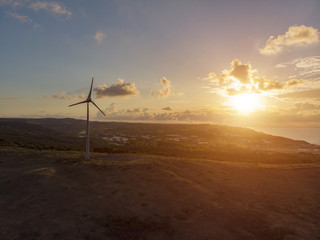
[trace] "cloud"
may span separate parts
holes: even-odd
[[[0,101],[10,101],[20,99],[17,97],[13,96],[10,96],[6,97],[2,97],[1,96]]]
[[[231,70],[224,69],[220,75],[213,73],[209,73],[208,77],[204,79],[210,81],[209,87],[213,93],[215,92],[223,96],[225,95],[230,96],[247,93],[259,93],[273,90],[277,90],[287,88],[300,83],[299,81],[290,80],[286,82],[275,81],[269,79],[266,76],[260,77],[257,76],[258,71],[252,68],[251,63],[243,64],[237,59],[234,59],[231,64]]]
[[[165,98],[171,96],[175,96],[175,95],[179,96],[183,96],[185,94],[182,92],[175,93],[172,89],[172,86],[170,81],[164,77],[160,80],[160,81],[162,88],[158,90],[155,91],[151,90],[150,95],[151,96],[156,96],[161,98]]]
[[[162,110],[167,111],[172,111],[172,108],[170,107],[165,107],[163,108],[162,109]]]
[[[221,124],[254,127],[274,127],[305,126],[320,127],[320,104],[316,103],[304,102],[306,103],[296,104],[291,109],[278,108],[268,108],[261,111],[253,112],[250,116],[250,118],[239,115],[237,111],[225,105],[216,105],[206,109],[186,109],[178,111],[167,111],[163,112],[162,109],[152,111],[148,108],[118,109],[114,103],[113,103],[103,111],[107,114],[109,120],[114,121],[152,122],[164,122],[211,123],[217,123]],[[98,110],[96,115],[98,119],[106,119]]]
[[[116,104],[113,103],[103,111],[107,114],[109,120],[118,121],[162,121],[185,122],[195,121],[202,122],[211,122],[215,121],[220,122],[224,115],[219,112],[220,111],[214,110],[203,109],[197,110],[184,110],[180,111],[152,112],[147,108],[120,109],[116,108]],[[103,115],[98,111],[96,117],[102,119],[103,119]]]
[[[59,94],[54,94],[49,96],[49,98],[58,99],[67,99],[68,97],[66,93],[66,92],[63,91]]]
[[[96,94],[98,98],[109,97],[114,97],[118,96],[123,97],[134,96],[139,95],[139,91],[136,88],[135,83],[125,83],[123,79],[118,79],[118,83],[116,84],[112,84],[109,88],[106,84],[104,85],[100,85],[94,89],[94,91]]]
[[[320,89],[313,89],[311,90],[297,91],[289,93],[282,94],[278,95],[278,97],[286,99],[314,99],[320,101]]]
[[[293,47],[302,47],[310,45],[315,43],[319,43],[319,33],[318,29],[316,29],[310,26],[310,27],[304,26],[306,25],[302,25],[300,26],[291,26],[285,34],[281,35],[279,35],[275,38],[274,36],[270,36],[266,43],[264,48],[260,48],[259,50],[261,54],[268,55],[272,55],[277,54],[283,51],[284,48],[295,46]]]
[[[32,20],[27,16],[23,16],[15,12],[7,12],[7,16],[14,18],[18,20],[23,23],[32,22]]]
[[[29,114],[21,114],[17,117],[22,118],[66,118],[66,116],[69,117],[76,117],[72,115],[67,115],[64,113],[54,113],[56,114],[49,113],[46,111],[42,110],[37,112]],[[83,118],[85,118],[84,116]]]
[[[96,34],[94,35],[94,39],[95,39],[98,45],[100,45],[102,41],[102,40],[106,38],[106,34],[101,31],[100,31],[96,32]]]
[[[307,102],[304,103],[299,103],[295,104],[295,108],[298,110],[303,111],[314,110],[319,111],[320,114],[320,104],[316,104]]]
[[[162,86],[162,88],[156,91],[151,91],[150,94],[152,96],[156,96],[164,98],[169,96],[173,96],[174,94],[171,90],[171,84],[169,80],[167,80],[164,76],[160,81],[160,82]]]
[[[320,71],[320,56],[313,56],[304,58],[296,59],[295,64],[295,66],[298,68],[305,68],[303,69],[310,68],[317,68],[318,71]]]
[[[288,62],[280,63],[275,66],[278,68],[290,68],[294,67],[294,69],[290,69],[290,70],[297,71],[299,72],[299,76],[308,77],[314,76],[320,74],[320,56],[311,56],[304,58],[299,58],[291,60],[293,61]]]
[[[41,98],[46,99],[51,99],[68,100],[73,100],[80,99],[82,100],[86,98],[86,95],[82,94],[75,96],[77,95],[69,95],[64,91],[60,92],[62,93],[49,95],[43,96],[41,96]]]
[[[136,109],[127,109],[127,113],[140,113],[140,109],[138,108],[134,108]]]
[[[63,6],[56,2],[39,1],[35,1],[37,2],[30,3],[29,7],[33,9],[35,11],[44,10],[57,15],[63,15],[67,17],[69,17],[73,14]]]
[[[10,5],[14,7],[18,7],[19,6],[24,5],[25,1],[26,0],[0,0],[0,6],[3,5]]]
[[[318,104],[307,102],[302,102],[304,103],[299,103],[295,104],[294,108],[291,109],[291,114],[299,117],[301,118],[300,122],[303,119],[308,120],[310,123],[319,125],[320,121],[320,104]]]
[[[104,111],[106,114],[109,120],[118,120],[122,121],[131,120],[148,120],[150,117],[148,112],[148,108],[144,108],[124,109],[118,109],[115,103],[111,103]],[[104,119],[104,116],[98,111],[96,116],[98,117],[96,118]]]
[[[111,103],[109,106],[109,107],[106,108],[104,112],[107,114],[117,113],[116,112],[118,111],[116,107],[116,104],[115,103]]]
[[[51,13],[56,15],[60,15],[64,16],[68,18],[72,15],[71,11],[67,10],[65,7],[60,4],[56,2],[42,1],[18,0],[0,0],[0,6],[3,5],[9,5],[10,7],[14,9],[21,8],[30,8],[37,12],[40,10],[44,10]],[[16,12],[10,12],[10,11],[6,13],[8,17],[14,18],[18,20],[23,23],[33,23],[33,28],[38,29],[42,27],[37,23],[33,21],[30,17],[22,15]]]
[[[33,22],[32,19],[27,16],[20,15],[19,13],[15,12],[7,12],[7,16],[13,18],[14,18],[18,20],[22,23],[33,23],[34,30],[35,29],[39,29],[42,27],[38,24]]]

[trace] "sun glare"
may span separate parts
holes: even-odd
[[[261,108],[261,100],[259,94],[247,93],[246,94],[242,94],[238,95],[232,97],[231,104],[231,105],[234,109],[239,111],[239,113],[244,114],[248,114],[253,112],[260,108]]]

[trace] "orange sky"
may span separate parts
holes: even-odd
[[[69,108],[67,106],[86,97],[90,86],[91,77],[95,77],[93,99],[107,114],[109,120],[118,121],[179,122],[198,123],[202,122],[250,127],[279,127],[320,128],[320,42],[319,38],[320,20],[320,2],[311,0],[261,1],[240,0],[183,2],[161,1],[157,2],[143,1],[116,1],[88,2],[70,1],[66,2],[23,0],[0,0],[0,66],[1,78],[0,117],[62,117],[85,118],[85,106]],[[97,110],[92,108],[91,119],[102,119]]]

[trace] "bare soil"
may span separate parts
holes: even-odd
[[[119,239],[123,240],[148,239],[254,239],[269,240],[320,239],[320,168],[318,164],[293,165],[264,165],[218,162],[210,160],[190,159],[145,155],[109,155],[95,154],[90,161],[83,160],[82,153],[72,152],[39,152],[21,149],[1,148],[0,153],[0,240],[24,239]]]

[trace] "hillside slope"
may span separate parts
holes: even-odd
[[[280,153],[302,153],[302,158],[306,158],[307,154],[320,154],[320,146],[301,141],[270,135],[250,129],[218,125],[200,124],[158,124],[136,123],[106,122],[91,122],[90,139],[91,151],[109,153],[119,152],[142,153],[161,155],[206,158],[218,158],[225,159],[226,155],[230,159],[235,157],[245,159],[268,158],[269,152]],[[0,146],[22,147],[41,150],[45,149],[68,150],[84,150],[85,144],[85,136],[86,122],[82,120],[68,119],[0,119]],[[292,158],[292,156],[284,156],[280,154],[278,159]]]
[[[120,239],[124,240],[145,239],[260,239],[264,240],[281,239],[320,239],[320,171],[319,164],[299,165],[267,165],[224,163],[201,159],[190,159],[145,155],[116,155],[94,154],[90,162],[82,160],[84,156],[77,152],[32,151],[23,149],[1,148],[0,153],[0,239],[6,240],[13,239]]]

